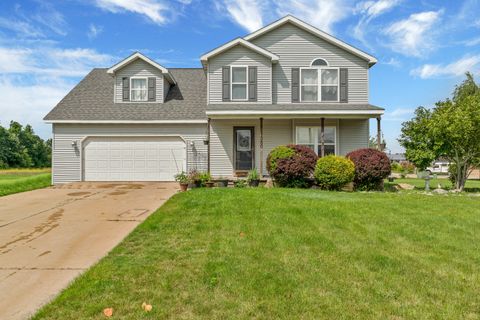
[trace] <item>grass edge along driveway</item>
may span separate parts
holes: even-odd
[[[0,171],[0,196],[4,196],[16,193],[34,190],[47,187],[51,185],[51,173],[47,171],[35,170],[19,170],[13,171],[7,170],[9,171]]]
[[[300,318],[309,319],[355,318],[384,319],[476,318],[480,316],[479,290],[480,260],[478,249],[480,220],[480,210],[477,197],[463,196],[429,196],[418,194],[370,193],[337,193],[314,190],[264,189],[202,189],[176,195],[134,231],[106,257],[80,277],[51,303],[43,308],[33,319],[103,319],[102,309],[112,306],[115,319],[243,319],[247,318],[280,319]],[[140,307],[144,301],[153,305],[153,310],[148,314]]]

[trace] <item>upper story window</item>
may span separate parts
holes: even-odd
[[[148,101],[148,97],[147,78],[131,78],[130,95],[130,100],[133,101]]]
[[[312,67],[310,68],[300,68],[300,81],[301,87],[300,102],[339,102],[339,68],[319,67]]]
[[[246,66],[231,66],[231,99],[238,101],[244,101],[248,100],[248,74]]]

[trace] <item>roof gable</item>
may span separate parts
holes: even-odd
[[[202,55],[201,60],[202,64],[204,64],[211,58],[236,46],[239,45],[243,46],[268,58],[274,63],[278,62],[279,58],[278,56],[267,50],[256,45],[241,38],[237,38],[233,40]]]
[[[170,83],[175,84],[175,80],[171,74],[168,69],[162,66],[153,60],[151,59],[139,52],[136,52],[131,55],[123,60],[119,62],[107,70],[107,73],[112,74],[126,66],[131,63],[139,59],[144,61],[145,62],[160,70],[165,77]]]
[[[359,49],[354,47],[311,25],[291,15],[288,15],[244,37],[245,40],[250,41],[275,29],[287,23],[290,23],[306,31],[311,33],[316,36],[353,54],[369,62],[369,66],[373,66],[377,62],[376,58],[366,53]]]

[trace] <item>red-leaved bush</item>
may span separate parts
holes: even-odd
[[[306,146],[298,145],[288,145],[286,146],[278,146],[271,151],[267,159],[267,169],[276,182],[276,184],[282,187],[307,187],[310,185],[316,163],[318,157],[312,149]]]
[[[359,149],[347,154],[346,157],[353,161],[355,168],[354,187],[358,190],[379,190],[383,189],[383,180],[391,174],[391,168],[390,161],[385,153],[371,148],[364,149]]]

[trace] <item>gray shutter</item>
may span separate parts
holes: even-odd
[[[292,68],[292,87],[291,98],[292,102],[299,102],[300,86],[299,81],[300,83],[300,69],[298,68]]]
[[[348,103],[348,69],[346,68],[341,68],[340,71],[340,96],[339,98],[340,102],[344,103]]]
[[[249,85],[248,92],[248,100],[251,101],[257,101],[257,67],[255,66],[250,66],[252,67],[248,67],[248,87]]]
[[[156,101],[156,78],[154,77],[149,77],[148,80],[148,101]]]
[[[122,80],[122,101],[130,101],[130,79],[127,77],[123,77]]]
[[[228,66],[224,66],[222,69],[222,100],[225,101],[230,101],[230,67]]]

